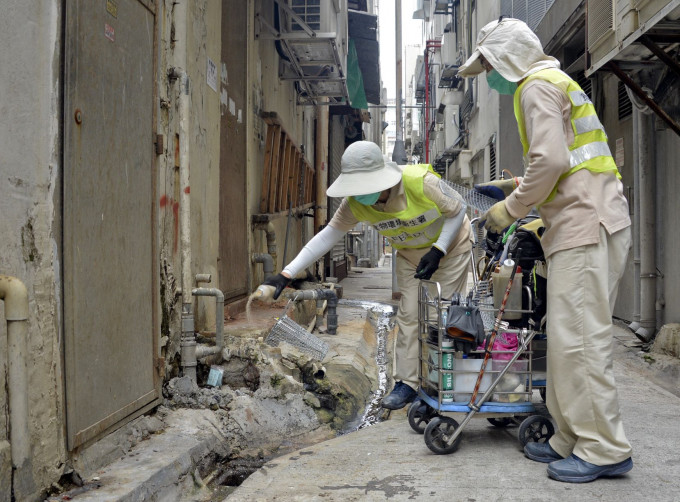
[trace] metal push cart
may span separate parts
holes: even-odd
[[[554,428],[548,417],[538,414],[532,399],[534,387],[545,386],[544,376],[539,380],[534,379],[535,337],[544,338],[544,334],[531,318],[534,303],[530,290],[521,289],[526,297],[520,310],[511,311],[521,315],[530,322],[509,322],[501,319],[505,309],[505,302],[500,310],[494,307],[492,282],[486,272],[480,277],[474,265],[474,255],[470,254],[473,265],[473,286],[466,298],[456,301],[461,305],[477,307],[482,318],[488,350],[472,350],[465,355],[453,347],[446,329],[446,316],[453,299],[443,298],[440,283],[422,280],[419,287],[419,388],[417,397],[408,409],[408,421],[413,430],[424,435],[426,446],[436,454],[453,453],[460,445],[463,429],[474,416],[485,418],[494,426],[501,427],[519,423],[519,440],[522,445],[531,442],[546,442],[554,433]],[[517,336],[517,350],[495,350],[490,339],[499,334]],[[465,417],[460,424],[453,418],[443,413],[464,413]]]

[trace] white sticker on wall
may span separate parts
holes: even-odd
[[[209,58],[207,58],[207,83],[210,88],[217,92],[217,85],[218,81],[217,70],[216,64]]]

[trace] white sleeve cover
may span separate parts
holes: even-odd
[[[451,218],[446,218],[443,225],[439,238],[433,245],[446,255],[450,246],[460,231],[466,211],[466,205],[463,203],[457,215]]]
[[[328,252],[345,234],[345,232],[334,228],[329,225],[323,229],[309,241],[292,261],[285,267],[283,271],[288,273],[291,278],[295,278],[297,274],[315,262]]]

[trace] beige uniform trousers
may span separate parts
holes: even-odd
[[[620,462],[631,456],[631,447],[624,433],[613,371],[613,356],[612,316],[619,283],[623,274],[631,239],[630,227],[626,228],[610,236],[600,224],[600,243],[556,252],[548,258],[547,305],[547,380],[546,401],[548,409],[558,426],[558,431],[550,440],[551,447],[561,456],[566,457],[573,453],[581,459],[596,465],[607,465]]]
[[[419,279],[414,278],[416,267],[397,253],[396,266],[397,279],[401,297],[396,320],[399,330],[395,342],[393,364],[393,376],[395,381],[402,381],[417,391],[419,385],[418,378],[419,351],[418,346],[418,291]],[[468,252],[454,256],[448,255],[442,258],[438,268],[430,280],[440,282],[443,298],[450,298],[454,292],[466,293],[470,256]]]

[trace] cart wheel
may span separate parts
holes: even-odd
[[[425,429],[424,434],[425,443],[430,450],[436,454],[447,454],[452,453],[457,450],[462,439],[462,435],[458,435],[454,442],[449,444],[449,439],[460,426],[453,418],[442,416],[438,416],[431,420]]]
[[[487,418],[487,421],[491,424],[496,427],[503,428],[508,426],[512,424],[513,422],[512,418],[508,417],[503,417],[501,418]]]
[[[530,442],[544,443],[548,441],[550,437],[554,434],[554,427],[548,418],[538,415],[528,416],[521,424],[519,431],[519,440],[523,447]]]
[[[407,416],[409,424],[414,431],[419,434],[423,434],[426,427],[433,418],[437,416],[437,413],[428,405],[420,399],[416,399],[409,407]]]

